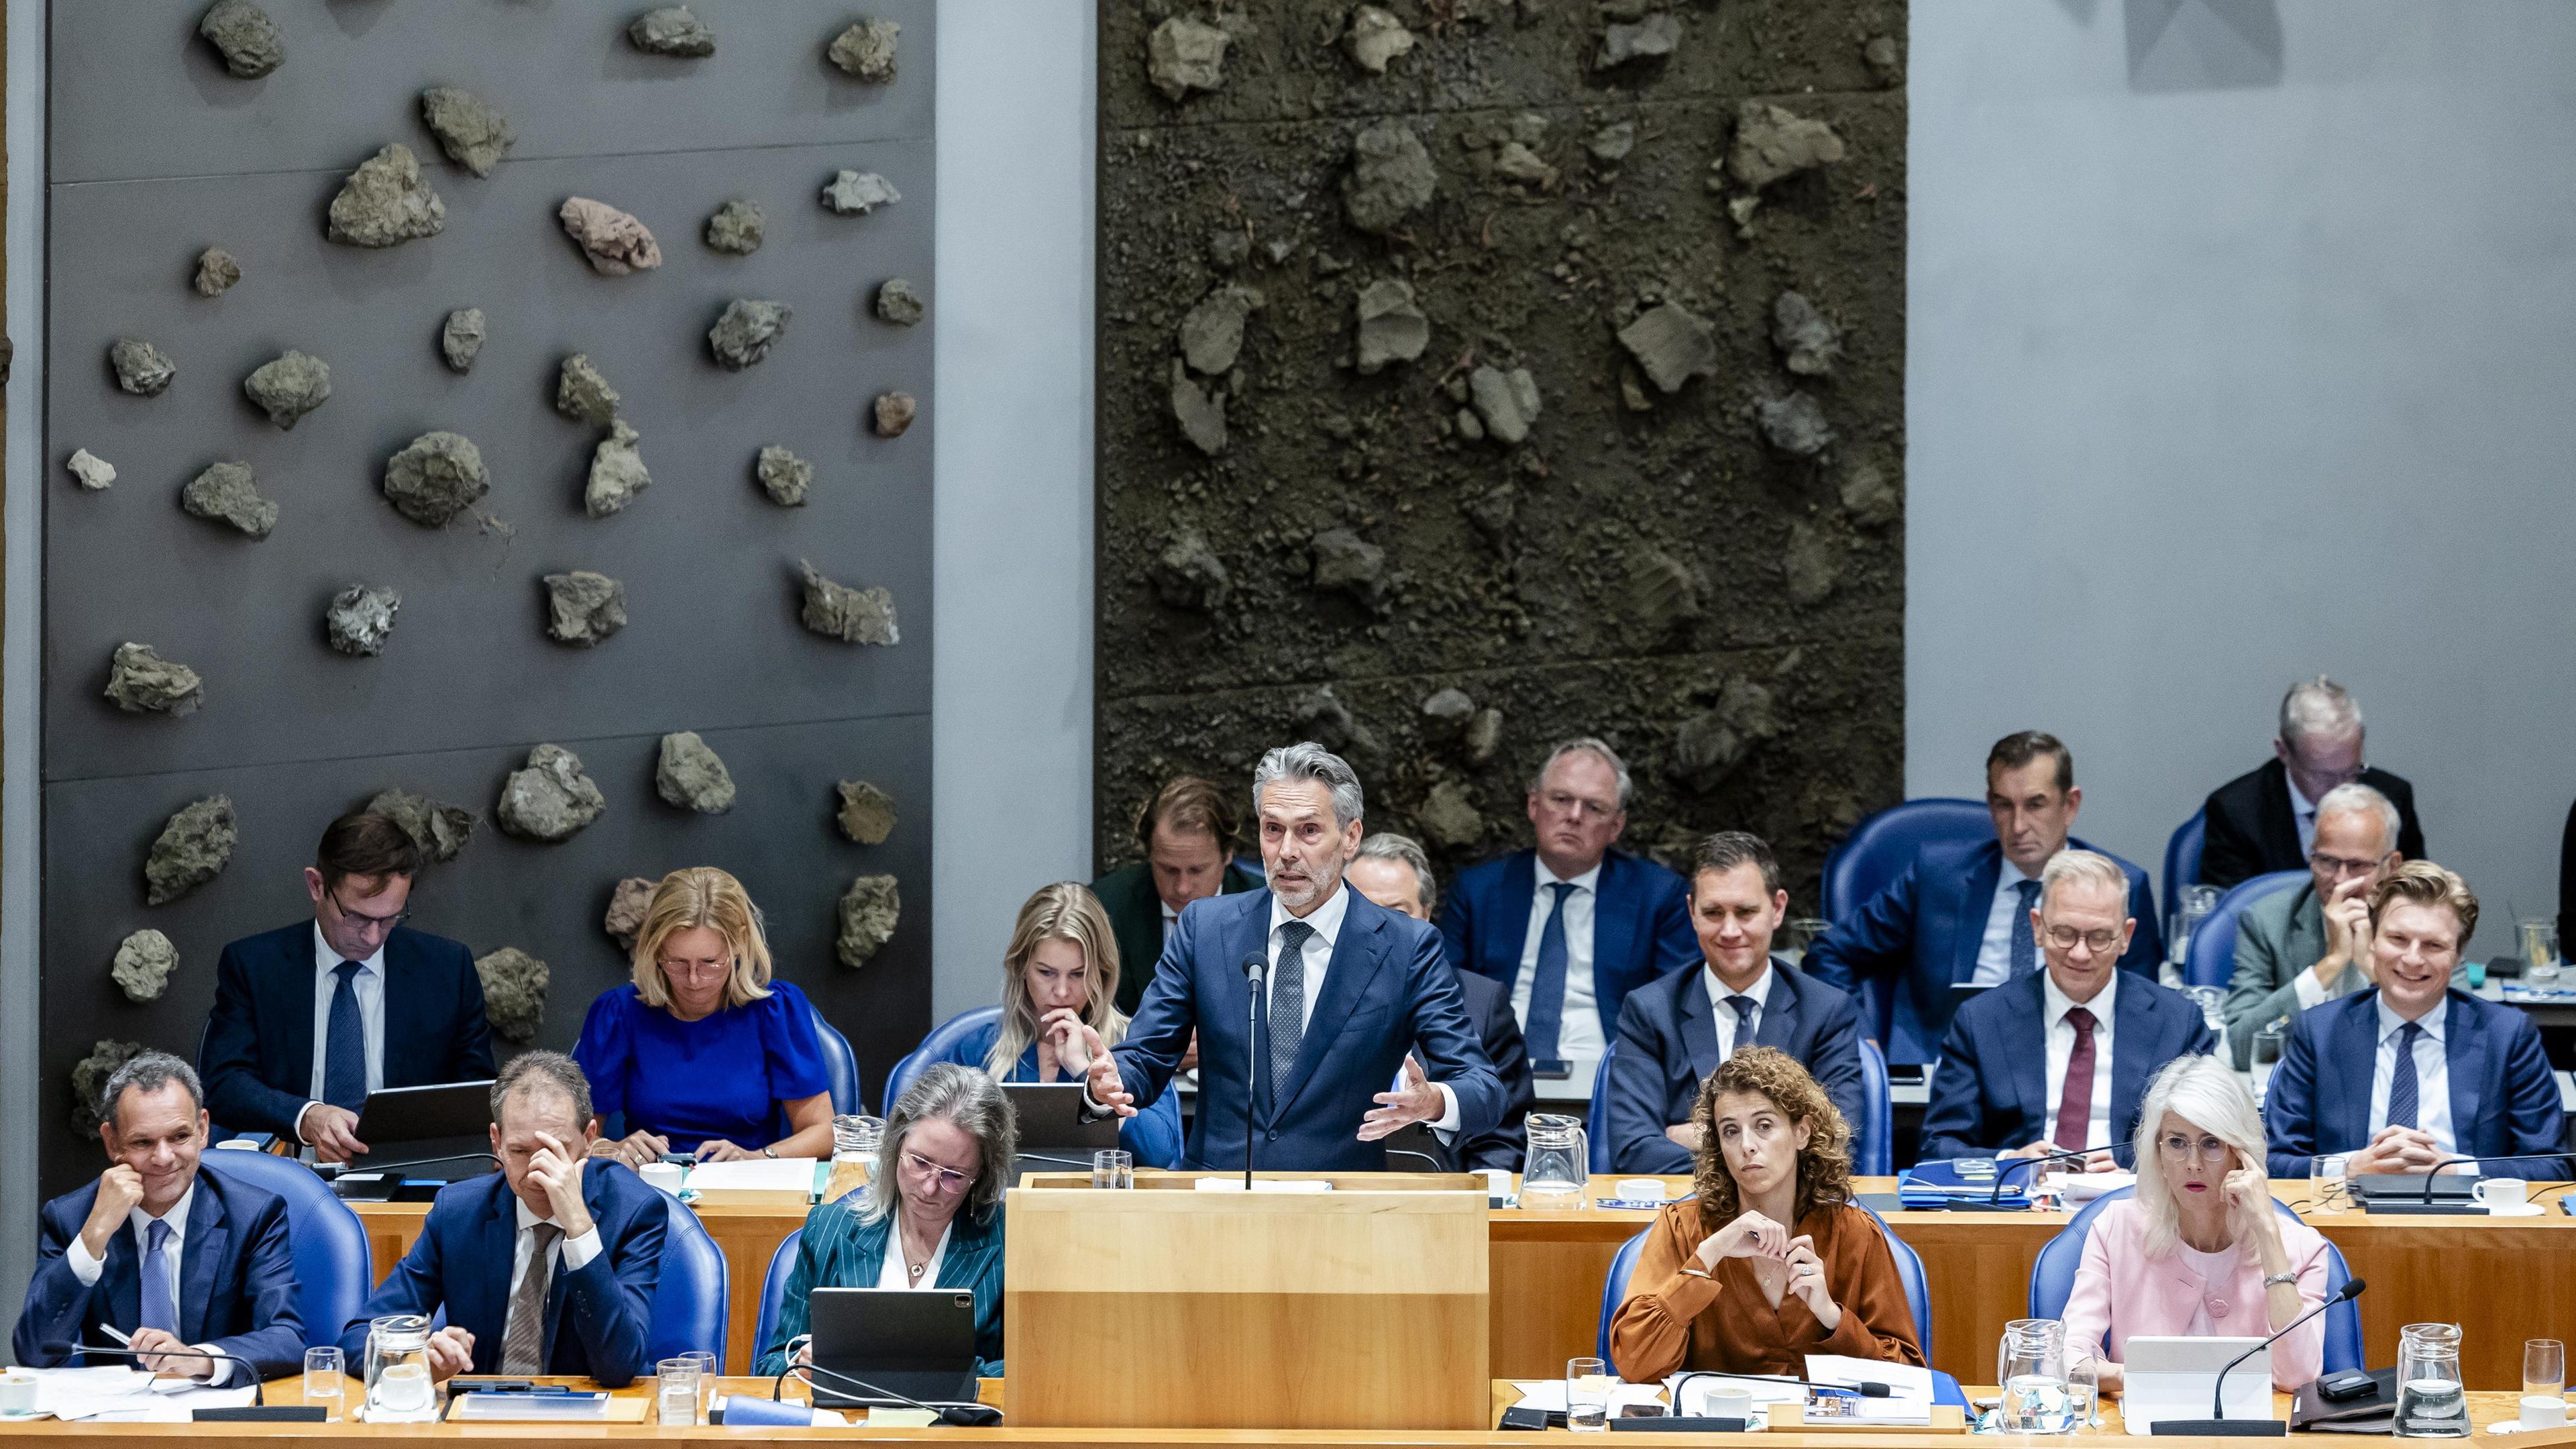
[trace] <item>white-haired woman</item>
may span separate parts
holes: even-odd
[[[2246,1085],[2215,1056],[2187,1055],[2167,1064],[2145,1093],[2136,1138],[2138,1180],[2134,1196],[2105,1207],[2091,1229],[2064,1316],[2069,1350],[2087,1349],[2099,1359],[2101,1389],[2117,1392],[2126,1341],[2134,1335],[2264,1337],[2282,1328],[2325,1298],[2329,1257],[2325,1240],[2305,1224],[2279,1211],[2269,1191],[2264,1126]],[[2325,1328],[2322,1315],[2279,1340],[2269,1349],[2273,1383],[2292,1391],[2320,1376]]]

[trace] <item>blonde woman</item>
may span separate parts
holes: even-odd
[[[592,1152],[640,1167],[671,1151],[694,1153],[699,1161],[830,1155],[832,1140],[828,1083],[810,1001],[791,982],[775,981],[760,914],[737,879],[718,868],[675,870],[658,884],[636,935],[631,981],[594,1000],[573,1055],[591,1082],[594,1106],[602,1118],[623,1113],[624,1136],[596,1141]]]
[[[1022,906],[1003,962],[1002,1015],[993,1023],[963,1036],[939,1059],[982,1069],[998,1082],[1080,1084],[1089,1066],[1080,1027],[1089,1025],[1105,1045],[1115,1046],[1125,1034],[1129,1020],[1115,1006],[1121,962],[1113,928],[1101,902],[1081,883],[1063,882],[1042,887]],[[1121,1123],[1121,1144],[1140,1166],[1171,1167],[1182,1149],[1177,1094],[1168,1094],[1154,1106]]]
[[[2266,1336],[2324,1300],[2330,1261],[2324,1239],[2306,1224],[2277,1210],[2267,1181],[2265,1128],[2246,1085],[2215,1056],[2185,1055],[2161,1070],[2146,1092],[2136,1137],[2138,1180],[2133,1197],[2106,1205],[2089,1234],[2064,1315],[2068,1349],[2089,1349],[2100,1363],[2099,1386],[2106,1393],[2120,1390],[2126,1342],[2134,1336]],[[2319,1316],[2274,1343],[2268,1351],[2275,1386],[2290,1392],[2321,1373],[2326,1320]]]

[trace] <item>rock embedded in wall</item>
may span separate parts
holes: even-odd
[[[754,472],[756,481],[769,501],[783,507],[799,507],[806,504],[814,474],[813,465],[785,448],[772,445],[761,448],[756,456]]]
[[[617,881],[603,917],[603,929],[625,952],[632,953],[639,932],[647,916],[658,882],[645,877],[628,877]]]
[[[352,584],[335,595],[325,609],[325,639],[336,652],[354,657],[374,657],[382,652],[391,635],[401,603],[399,593],[393,588]]]
[[[730,811],[736,800],[736,787],[720,756],[694,731],[664,734],[659,742],[655,780],[656,793],[668,804],[702,814],[722,814]]]
[[[1735,180],[1757,189],[1802,172],[1842,161],[1848,153],[1844,142],[1827,122],[1798,115],[1773,103],[1745,100],[1738,109],[1736,133],[1724,164]]]
[[[170,817],[147,851],[143,872],[147,905],[157,907],[179,899],[214,878],[226,867],[239,839],[237,812],[229,797],[219,794],[189,803]]]
[[[1636,61],[1669,57],[1679,46],[1683,33],[1682,20],[1674,14],[1660,11],[1646,14],[1634,21],[1615,21],[1605,26],[1592,62],[1595,70],[1610,70]]]
[[[441,331],[441,352],[448,368],[460,374],[469,374],[486,339],[486,320],[481,308],[465,308],[452,311],[447,315]]]
[[[1393,13],[1377,5],[1363,4],[1353,12],[1348,29],[1343,36],[1343,46],[1353,63],[1372,75],[1384,75],[1391,61],[1412,51],[1417,39]]]
[[[563,229],[581,251],[594,272],[604,276],[619,277],[660,267],[663,259],[655,237],[639,218],[614,206],[593,199],[577,196],[566,199],[558,213]]]
[[[623,399],[585,354],[577,353],[566,358],[560,366],[554,406],[559,413],[570,419],[605,426],[617,417]]]
[[[329,205],[326,235],[330,241],[370,249],[386,249],[439,234],[443,230],[446,206],[422,174],[416,155],[406,146],[395,142],[382,148],[353,171]]]
[[[183,510],[196,517],[228,525],[256,541],[268,538],[279,516],[278,504],[258,494],[253,471],[247,463],[235,461],[213,463],[185,484],[179,497]]]
[[[747,256],[759,250],[765,238],[766,219],[764,210],[755,202],[738,198],[727,201],[710,216],[704,230],[705,243],[711,249],[728,255]]]
[[[808,562],[799,561],[803,603],[799,619],[809,631],[847,643],[888,646],[899,643],[895,606],[890,592],[882,587],[850,588],[826,578]]]
[[[1677,393],[1692,377],[1716,375],[1720,361],[1714,324],[1677,303],[1668,301],[1642,311],[1618,333],[1618,340],[1658,390],[1667,395]]]
[[[1541,397],[1533,374],[1525,367],[1504,370],[1490,365],[1477,367],[1468,378],[1471,407],[1483,434],[1508,446],[1525,442],[1541,411]]]
[[[1148,38],[1147,70],[1153,84],[1169,101],[1180,102],[1192,91],[1215,91],[1224,84],[1223,63],[1231,38],[1224,29],[1184,16],[1171,16],[1160,23]]]
[[[1783,365],[1791,372],[1802,376],[1830,376],[1841,355],[1841,331],[1806,298],[1796,291],[1782,291],[1774,302],[1772,340],[1783,356]]]
[[[183,664],[164,659],[150,645],[128,642],[120,644],[113,653],[110,678],[103,694],[128,713],[154,713],[178,719],[192,713],[203,703],[203,683],[197,672]]]
[[[258,79],[274,72],[286,59],[282,33],[271,17],[251,0],[215,0],[201,16],[196,30],[221,56],[228,74],[239,79]]]
[[[764,360],[786,329],[793,312],[785,303],[763,300],[737,299],[730,301],[708,334],[709,347],[717,363],[728,370],[743,371]]]
[[[459,87],[440,86],[424,90],[419,97],[423,123],[437,137],[447,157],[479,178],[487,178],[515,143],[516,133],[506,117],[480,97]]]
[[[890,391],[876,396],[872,405],[872,429],[881,438],[897,438],[907,432],[917,416],[918,404],[912,396],[902,391]]]
[[[515,947],[505,946],[474,961],[483,994],[487,1018],[492,1031],[506,1040],[522,1044],[534,1041],[542,1029],[550,980],[548,964]]]
[[[612,420],[610,435],[596,444],[583,495],[585,513],[592,518],[601,518],[623,511],[651,486],[652,480],[637,447],[641,435],[621,417]]]
[[[1398,278],[1381,278],[1360,289],[1356,297],[1356,370],[1363,376],[1374,375],[1395,362],[1408,362],[1419,359],[1429,342],[1430,322],[1419,306],[1412,284]]]
[[[542,576],[541,582],[547,593],[547,635],[551,640],[579,648],[590,648],[619,632],[627,623],[626,594],[622,581],[594,572],[578,570]]]
[[[151,342],[124,337],[111,344],[109,359],[121,390],[129,394],[145,397],[156,397],[164,393],[175,377],[176,365]]]
[[[1168,545],[1156,556],[1151,577],[1157,594],[1166,605],[1203,612],[1212,612],[1223,607],[1233,592],[1232,576],[1215,553],[1203,531],[1185,525],[1174,532]]]
[[[67,462],[67,468],[84,491],[104,491],[113,484],[117,476],[113,466],[84,449],[77,449]]]
[[[70,1120],[74,1134],[88,1143],[97,1143],[102,1119],[98,1110],[101,1096],[108,1081],[118,1069],[148,1049],[141,1043],[100,1039],[95,1042],[92,1052],[72,1065],[68,1078],[73,1102]]]
[[[1756,410],[1763,436],[1779,453],[1798,458],[1812,458],[1826,450],[1834,441],[1834,432],[1818,401],[1809,393],[1793,391],[1783,395],[1767,396],[1757,402]]]
[[[884,281],[876,291],[872,310],[879,320],[893,325],[909,327],[920,323],[924,313],[924,304],[907,280],[899,277]]]
[[[388,460],[381,488],[391,505],[407,519],[427,527],[442,527],[480,500],[489,489],[489,478],[479,451],[471,441],[453,432],[437,431],[421,435]]]
[[[844,779],[836,784],[839,807],[835,819],[843,835],[853,843],[871,846],[882,844],[891,834],[897,822],[896,803],[886,791],[866,780]]]
[[[211,298],[219,296],[240,282],[243,274],[238,260],[221,247],[210,247],[200,254],[192,281],[193,288],[200,297]]]
[[[457,858],[467,845],[479,820],[475,813],[460,806],[444,803],[391,787],[372,796],[362,808],[392,820],[413,841],[429,864],[445,864]]]
[[[559,745],[543,742],[532,749],[523,768],[507,775],[496,808],[496,820],[504,831],[519,838],[546,843],[561,843],[597,820],[607,810],[604,795],[585,771],[579,756]]]
[[[282,430],[292,430],[299,420],[327,402],[332,394],[329,366],[321,360],[291,349],[253,371],[244,381],[244,394],[267,415],[272,424]]]
[[[825,58],[845,74],[864,83],[887,84],[896,78],[900,24],[890,19],[870,18],[854,23],[835,37],[827,46]]]
[[[629,25],[626,32],[630,44],[645,53],[677,58],[707,58],[716,52],[716,34],[694,15],[687,5],[657,8],[639,15]]]
[[[826,185],[821,195],[823,207],[839,215],[866,215],[878,207],[893,204],[901,200],[900,192],[881,174],[843,169]]]
[[[120,944],[111,962],[111,978],[129,1002],[147,1004],[160,1000],[179,964],[178,950],[168,936],[155,929],[145,928],[131,933]]]
[[[896,877],[889,874],[860,875],[839,900],[836,955],[843,965],[855,969],[863,967],[894,935],[900,920],[899,886]]]
[[[1361,231],[1380,235],[1395,231],[1417,211],[1430,205],[1436,195],[1438,173],[1420,139],[1401,121],[1385,121],[1359,131],[1352,144],[1350,170],[1341,183],[1348,223]]]

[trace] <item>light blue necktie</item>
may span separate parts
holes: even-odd
[[[2040,888],[2040,881],[2024,880],[2015,885],[2018,896],[2018,906],[2014,919],[2010,943],[2008,979],[2018,979],[2031,973],[2037,968],[2037,955],[2031,917]]]
[[[2414,1053],[2416,1043],[2425,1034],[2419,1023],[2407,1022],[2401,1030],[2391,1077],[2386,1125],[2414,1128],[2419,1126],[2419,1085]]]
[[[1540,937],[1525,1035],[1527,1057],[1532,1063],[1562,1061],[1559,1049],[1568,961],[1565,919],[1567,902],[1576,886],[1566,881],[1548,885],[1556,897]]]
[[[165,1220],[153,1219],[147,1226],[147,1247],[141,1265],[140,1327],[160,1329],[175,1335],[178,1330],[178,1320],[173,1293],[171,1272],[165,1248],[171,1229]]]

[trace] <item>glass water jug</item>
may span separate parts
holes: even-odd
[[[427,1346],[431,1331],[430,1319],[416,1315],[394,1315],[371,1320],[364,1354],[365,1418],[370,1423],[432,1422],[438,1418],[437,1399]]]
[[[832,1202],[853,1191],[863,1191],[869,1184],[882,1140],[884,1125],[883,1118],[845,1113],[833,1117],[834,1149],[823,1201]]]
[[[1997,1377],[2002,1396],[1997,1425],[2000,1432],[2032,1434],[2069,1433],[2074,1427],[2074,1407],[2067,1384],[2064,1322],[2052,1319],[2027,1319],[2010,1322],[1999,1343]]]
[[[2459,1361],[2461,1326],[2447,1323],[2419,1323],[2402,1327],[2398,1367],[2398,1398],[2393,1432],[2400,1437],[2467,1437],[2471,1431]]]
[[[1581,1207],[1588,1182],[1588,1140],[1582,1119],[1570,1115],[1531,1113],[1526,1119],[1527,1150],[1521,1189],[1521,1202],[1524,1207]]]

